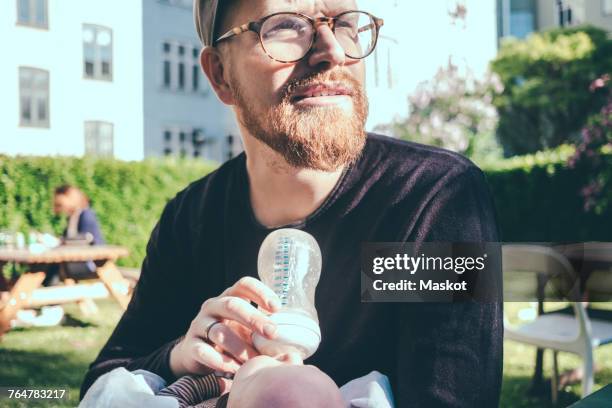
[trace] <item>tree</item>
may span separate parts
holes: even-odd
[[[469,71],[465,74],[461,74],[459,69],[449,61],[448,65],[439,69],[433,79],[419,85],[416,90],[409,98],[410,112],[406,118],[378,128],[390,132],[403,139],[436,146],[459,152],[468,156],[483,155],[494,152],[497,147],[493,136],[497,121],[497,114],[492,102],[492,94],[502,92],[502,85],[496,75],[488,74],[484,80],[477,80]]]
[[[575,143],[579,140],[580,132],[588,117],[598,111],[606,101],[601,94],[589,92],[589,86],[593,78],[612,71],[612,42],[605,31],[591,26],[584,26],[575,28],[559,29],[533,34],[525,40],[511,39],[504,41],[497,57],[491,64],[492,70],[500,76],[505,90],[493,99],[499,114],[497,135],[506,156],[530,153],[569,142]]]

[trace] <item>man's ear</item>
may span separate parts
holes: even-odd
[[[215,92],[220,100],[227,105],[234,105],[235,101],[230,87],[226,80],[224,71],[226,67],[223,63],[219,50],[209,46],[203,49],[200,55],[200,61],[202,68]]]

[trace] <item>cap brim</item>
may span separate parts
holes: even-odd
[[[194,20],[198,36],[203,46],[210,46],[214,45],[214,36],[216,24],[219,0],[194,0]]]

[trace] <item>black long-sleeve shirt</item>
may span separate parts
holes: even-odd
[[[323,257],[322,273],[315,299],[323,337],[319,349],[306,363],[318,366],[340,385],[376,369],[390,377],[397,407],[494,407],[498,405],[502,371],[502,303],[417,304],[411,303],[360,303],[360,251],[362,242],[461,242],[498,241],[498,234],[492,201],[482,172],[462,156],[440,149],[369,134],[363,154],[355,164],[347,168],[323,204],[302,222],[285,226],[304,230],[317,238]],[[257,257],[260,244],[271,230],[258,223],[250,205],[246,158],[243,153],[200,180],[193,183],[168,203],[149,241],[140,279],[130,304],[107,343],[91,366],[82,386],[82,395],[100,375],[118,366],[153,371],[169,381],[175,380],[169,368],[169,353],[174,342],[185,333],[205,300],[220,293],[244,275],[257,277]]]

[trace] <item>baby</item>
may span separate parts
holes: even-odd
[[[183,377],[157,394],[171,396],[179,400],[179,408],[274,408],[278,407],[311,408],[342,408],[346,406],[337,386],[331,378],[317,368],[311,365],[304,365],[297,355],[286,355],[277,359],[262,355],[247,361],[237,372],[232,383],[222,378],[218,378],[213,374],[202,377],[189,376]],[[231,387],[230,394],[223,392]],[[213,399],[224,393],[218,400]]]

